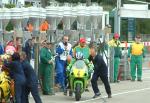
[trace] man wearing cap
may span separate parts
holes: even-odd
[[[113,39],[108,42],[108,44],[109,46],[114,48],[114,82],[118,82],[121,80],[118,80],[118,72],[119,66],[121,55],[121,50],[120,43],[121,45],[119,38],[119,34],[117,33],[115,33]]]
[[[86,39],[84,38],[80,38],[79,43],[79,45],[74,48],[74,58],[77,52],[79,52],[83,53],[84,59],[88,59],[90,55],[90,49],[89,48],[86,44]]]
[[[128,54],[128,60],[130,61],[131,75],[131,80],[134,81],[135,81],[136,77],[136,66],[137,68],[137,81],[142,81],[141,77],[142,79],[142,60],[144,56],[145,58],[145,51],[144,46],[141,42],[141,38],[140,35],[137,35],[135,38],[135,42],[132,43],[129,49]]]
[[[94,67],[92,63],[90,62],[89,62],[88,58],[89,60],[90,53],[90,49],[86,44],[86,39],[84,38],[80,38],[79,43],[77,46],[75,46],[73,53],[74,58],[72,59],[70,63],[67,67],[67,68],[70,72],[69,68],[70,70],[72,66],[76,61],[77,60],[76,55],[79,53],[83,55],[83,59],[82,57],[83,61],[84,59],[85,65],[86,63],[89,69],[89,72],[92,72],[93,71],[93,67]]]
[[[51,82],[51,75],[50,77],[51,73],[53,64],[52,58],[52,54],[53,53],[49,52],[49,43],[45,43],[44,45],[43,43],[43,48],[41,48],[40,53],[40,62],[39,69],[39,73],[42,83],[41,82],[42,86],[43,94],[46,95],[52,95],[53,94],[51,88],[51,84],[50,86]]]

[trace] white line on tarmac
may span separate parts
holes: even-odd
[[[144,88],[142,89],[141,89],[129,91],[119,93],[113,94],[111,95],[114,96],[126,94],[138,92],[148,90],[150,90],[150,88]],[[82,103],[91,101],[99,99],[106,98],[108,96],[103,96],[101,97],[101,96],[94,99],[90,99],[82,101],[76,102],[73,103]]]
[[[149,79],[150,77],[145,77],[142,79]]]

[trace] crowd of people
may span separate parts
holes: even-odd
[[[52,48],[53,44],[51,42],[47,42],[47,40],[42,41],[42,43],[40,47],[39,54],[39,79],[37,76],[33,68],[30,63],[31,58],[34,46],[34,40],[30,38],[25,42],[25,46],[22,49],[22,51],[17,51],[16,47],[14,46],[13,41],[10,41],[4,49],[1,45],[0,48],[0,53],[2,54],[6,52],[10,52],[10,49],[14,51],[11,54],[11,59],[8,61],[4,62],[4,66],[8,68],[9,68],[10,73],[10,77],[14,80],[15,84],[15,97],[16,103],[29,103],[28,96],[31,91],[32,96],[33,96],[36,103],[42,103],[38,90],[38,82],[40,81],[41,86],[43,95],[54,95],[54,91],[52,89],[53,84],[52,81],[52,71],[55,66],[55,74],[56,72],[55,81],[55,86],[56,86],[67,95],[68,84],[68,77],[66,72],[70,70],[73,64],[76,60],[78,55],[82,55],[83,58],[89,69],[89,74],[93,72],[92,79],[91,77],[91,82],[94,93],[93,99],[101,95],[97,82],[99,77],[100,77],[105,87],[107,95],[108,93],[108,98],[112,98],[111,88],[109,84],[108,75],[108,68],[102,56],[97,53],[97,48],[98,47],[94,46],[89,47],[86,43],[86,39],[84,38],[80,38],[77,46],[73,47],[69,42],[69,37],[66,35],[64,35],[61,42],[56,46],[55,50],[57,54],[57,55],[54,62],[53,57]],[[131,63],[131,80],[135,82],[136,76],[136,66],[137,68],[137,79],[138,81],[142,81],[142,58],[145,57],[144,53],[144,47],[142,43],[141,42],[141,38],[138,34],[135,38],[135,42],[130,46],[128,54],[129,59],[128,59]],[[113,39],[108,42],[109,47],[114,47],[114,82],[119,82],[118,77],[118,73],[119,63],[121,56],[121,50],[119,38],[119,34],[115,33]]]
[[[105,85],[106,91],[108,95],[108,98],[111,98],[111,91],[110,86],[108,80],[108,69],[102,57],[97,54],[96,49],[96,47],[92,46],[92,48],[91,48],[87,45],[86,40],[85,38],[80,38],[78,45],[73,48],[70,47],[72,47],[70,43],[68,43],[68,39],[69,39],[67,35],[65,35],[64,37],[63,35],[62,41],[61,41],[56,49],[56,53],[58,53],[58,55],[56,59],[56,84],[60,86],[63,90],[65,95],[66,95],[66,90],[67,86],[66,79],[66,67],[68,71],[69,71],[76,60],[77,59],[79,59],[79,55],[80,55],[87,65],[89,73],[95,72],[94,73],[92,77],[91,84],[92,82],[92,87],[94,91],[95,95],[92,97],[95,98],[100,95],[100,91],[98,90],[97,83],[98,77],[102,77],[101,78]],[[71,55],[72,59],[70,63],[68,65],[68,57],[70,58]],[[95,60],[97,56],[98,55],[98,56],[97,60]],[[60,78],[62,80],[59,80]],[[93,62],[92,64],[90,63]],[[93,68],[94,66],[94,70]],[[60,73],[61,71],[61,75]],[[58,78],[59,76],[59,79]]]
[[[0,45],[1,47],[0,51],[2,56],[4,54],[11,56],[9,57],[11,58],[4,60],[3,64],[3,68],[7,68],[8,69],[10,78],[14,81],[14,88],[15,92],[14,99],[15,103],[29,103],[29,99],[28,98],[30,91],[36,103],[42,103],[42,101],[39,94],[38,83],[38,78],[33,68],[30,63],[32,50],[33,46],[34,45],[32,41],[34,39],[30,38],[26,41],[25,46],[21,47],[19,43],[16,45],[17,43],[14,42],[14,40],[9,40],[11,41],[7,42],[6,46]],[[17,40],[19,40],[18,38]]]

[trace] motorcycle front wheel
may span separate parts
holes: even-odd
[[[75,92],[75,97],[76,101],[79,101],[81,97],[81,86],[78,82],[76,85]]]

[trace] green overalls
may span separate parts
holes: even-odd
[[[145,57],[145,52],[144,45],[142,43],[138,43],[134,42],[134,44],[133,42],[129,49],[128,53],[128,57],[132,58],[130,60],[131,77],[133,81],[136,79],[136,67],[137,69],[137,79],[140,80],[141,80],[142,74],[142,60],[144,55]]]
[[[114,81],[115,83],[118,79],[118,71],[120,62],[121,54],[121,49],[120,44],[121,44],[119,40],[116,40],[112,39],[112,40],[108,42],[108,44],[109,46],[114,48]]]
[[[52,89],[51,91],[52,85],[52,77],[51,79],[52,75],[51,77],[52,72],[51,74],[52,70],[52,66],[54,65],[48,63],[48,61],[52,59],[52,54],[49,50],[48,48],[42,48],[40,51],[40,57],[39,72],[40,76],[42,80],[42,86],[43,92],[44,94],[48,94],[52,93]]]

